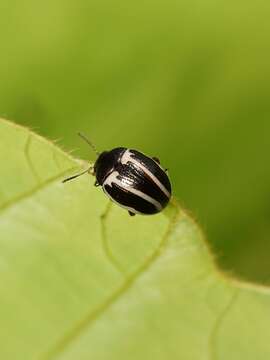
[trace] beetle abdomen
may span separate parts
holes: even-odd
[[[118,185],[113,182],[111,186],[105,184],[103,188],[105,193],[116,203],[122,207],[126,208],[128,210],[133,213],[144,214],[153,214],[157,213],[162,210],[160,204],[151,199],[147,198],[140,193],[136,193],[131,189],[127,191],[123,187]]]
[[[147,214],[152,214],[160,212],[168,203],[171,195],[171,186],[167,175],[164,171],[155,161],[136,151],[132,150],[126,150],[122,155],[118,164],[113,172],[109,174],[102,184],[104,192],[116,203],[134,213]]]
[[[149,176],[167,195],[169,198],[171,195],[171,186],[170,181],[166,173],[156,161],[140,152],[136,150],[126,150],[122,156],[121,163],[131,163],[135,164],[139,167],[145,172],[146,176]]]
[[[147,175],[144,171],[133,163],[128,163],[127,165],[123,165],[119,173],[118,179],[125,184],[128,183],[135,189],[139,190],[148,196],[154,199],[158,200],[162,208],[167,204],[169,198],[161,189],[152,178]]]

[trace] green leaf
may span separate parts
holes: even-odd
[[[0,126],[0,151],[2,174],[0,182],[0,290],[0,358],[7,360],[60,359],[64,360],[167,359],[199,360],[204,359],[267,360],[270,355],[269,333],[270,329],[270,289],[232,280],[217,270],[209,250],[196,223],[174,202],[161,214],[148,217],[139,216],[131,217],[122,209],[111,204],[101,191],[93,186],[94,178],[85,175],[72,182],[61,184],[62,179],[82,168],[83,164],[70,157],[54,145],[28,130],[1,119]]]

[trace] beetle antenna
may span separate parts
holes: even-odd
[[[92,168],[92,166],[82,172],[69,177],[63,180],[62,183],[64,183],[68,181],[72,180],[88,172],[89,173]]]
[[[83,134],[79,132],[78,131],[78,135],[87,143],[88,143],[93,150],[97,155],[101,155],[100,154],[97,150],[94,144]]]

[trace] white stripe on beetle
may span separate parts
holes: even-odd
[[[122,156],[121,161],[122,164],[127,164],[129,161],[133,163],[144,171],[152,180],[163,192],[168,198],[170,198],[170,194],[166,188],[164,186],[157,178],[157,177],[152,174],[147,168],[134,158],[131,156],[132,152],[131,151],[127,149]]]
[[[133,188],[132,185],[132,181],[128,181],[128,179],[119,180],[117,177],[120,173],[116,171],[113,171],[105,180],[102,185],[103,189],[105,189],[105,185],[109,185],[111,188],[113,183],[117,184],[120,188],[124,188],[125,189],[129,192],[142,198],[155,206],[158,211],[162,211],[162,207],[160,203],[148,195],[139,190]]]

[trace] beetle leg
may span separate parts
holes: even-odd
[[[135,213],[134,213],[130,211],[128,211],[129,215],[131,216],[135,216]]]
[[[159,158],[155,157],[152,157],[152,159],[158,163],[159,165],[160,163],[160,162]]]
[[[99,187],[97,186],[101,186],[100,185],[96,179],[94,186]]]

